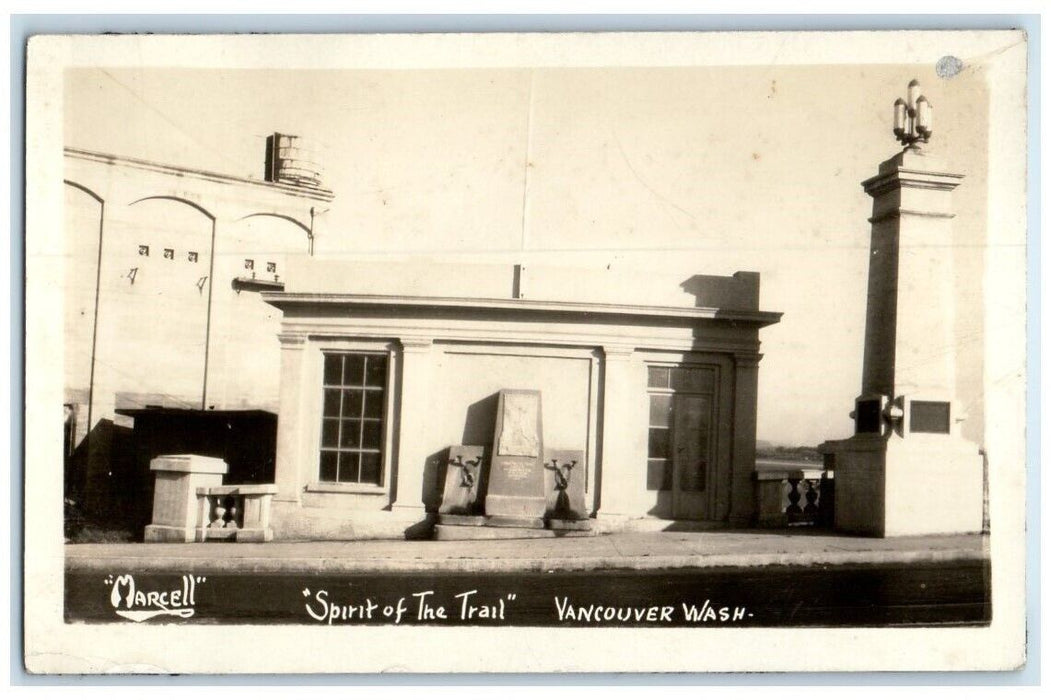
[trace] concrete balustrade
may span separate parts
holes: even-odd
[[[831,525],[833,473],[816,466],[799,469],[764,469],[753,473],[757,506],[756,524],[760,527],[784,527],[795,524]]]
[[[240,542],[268,542],[274,538],[270,522],[271,501],[277,492],[276,484],[256,485],[229,485],[197,488],[196,492],[198,509],[198,519],[197,542],[213,539],[230,539]]]
[[[278,489],[275,484],[223,485],[222,480],[229,468],[222,459],[191,454],[181,455],[164,455],[151,460],[150,469],[156,473],[152,521],[146,528],[144,538],[146,542],[190,542],[220,539],[244,542],[264,542],[274,539],[270,521],[271,502]]]

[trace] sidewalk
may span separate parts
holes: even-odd
[[[879,564],[989,559],[988,537],[980,535],[929,536],[881,539],[853,537],[799,528],[779,530],[758,530],[687,532],[632,532],[569,538],[476,541],[432,541],[274,542],[263,544],[200,543],[178,544],[139,543],[65,545],[66,567],[68,571],[128,571],[216,573],[299,573],[534,572],[622,569],[643,570],[692,568]]]

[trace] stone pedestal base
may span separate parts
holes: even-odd
[[[162,525],[151,525],[145,526],[144,541],[148,543],[191,542],[195,541],[197,531],[196,527],[182,527]]]
[[[595,536],[595,532],[589,528],[583,529],[554,529],[527,527],[492,527],[459,525],[437,524],[434,528],[434,540],[495,540],[518,539],[533,539],[563,537],[582,537]]]
[[[906,438],[857,436],[827,444],[834,456],[835,480],[835,530],[881,537],[916,535],[976,533],[983,530],[983,461],[975,445],[957,437],[913,433]]]
[[[553,518],[547,519],[547,528],[557,531],[574,531],[583,532],[592,530],[592,521],[589,519],[573,519],[573,520]]]
[[[198,524],[197,488],[221,486],[223,474],[227,472],[227,465],[220,459],[189,454],[159,456],[151,460],[150,468],[155,474],[152,519],[144,534],[146,542],[193,542],[196,536],[195,530]]]
[[[542,519],[545,512],[545,499],[542,495],[534,497],[516,496],[507,496],[488,494],[485,503],[485,513],[506,518]],[[537,472],[538,483],[543,483],[539,480],[541,468],[538,464],[535,468]],[[541,488],[539,485],[536,489],[539,493]]]
[[[437,523],[441,525],[476,526],[482,526],[486,524],[487,518],[485,515],[467,515],[439,513],[437,517]]]
[[[434,539],[443,540],[478,540],[540,538],[572,536],[589,536],[594,534],[591,520],[575,520],[516,518],[501,516],[469,516],[445,514],[439,514],[434,530]]]
[[[543,518],[501,516],[487,516],[485,525],[489,527],[506,528],[524,528],[543,529],[545,524]]]

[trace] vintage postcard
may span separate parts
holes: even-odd
[[[28,45],[26,151],[25,665],[31,673],[219,673],[1011,670],[1025,664],[1026,34],[1015,31],[366,35],[35,36]]]

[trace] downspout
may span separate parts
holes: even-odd
[[[89,441],[93,426],[92,421],[94,392],[98,319],[100,300],[101,270],[105,207],[105,202],[100,199],[98,242],[98,251],[96,267],[96,282],[95,286],[93,324],[89,380],[89,386],[86,431],[85,439]]]
[[[211,246],[209,260],[208,293],[206,316],[206,331],[205,340],[203,380],[202,391],[201,410],[207,410],[207,390],[210,348],[210,331],[212,311],[212,298],[214,279],[215,245],[216,231],[216,219],[212,217]]]

